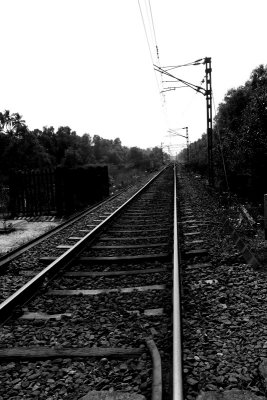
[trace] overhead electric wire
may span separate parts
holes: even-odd
[[[180,88],[185,88],[189,87],[187,86],[183,85],[185,86],[173,87],[169,87],[162,90],[161,93],[163,93],[169,91],[173,91]]]
[[[143,25],[143,26],[145,33],[146,38],[149,51],[152,64],[152,65],[154,64],[153,57],[151,49],[147,32],[143,15],[140,3],[140,0],[138,0],[139,10],[140,12]],[[155,77],[157,84],[159,93],[161,93],[161,88],[160,88],[156,73],[155,72]]]
[[[163,83],[178,83],[178,82],[171,80],[173,81],[163,81]]]
[[[153,28],[153,24],[151,18],[152,18],[151,15],[148,5],[146,0],[144,0],[145,4],[147,18],[149,30],[151,39],[152,39],[153,45],[156,49],[156,40]]]
[[[159,48],[157,42],[156,32],[155,27],[150,0],[144,0],[146,8],[148,20],[150,22],[149,26],[151,34],[152,39],[154,43],[156,53],[156,57],[158,61],[158,65],[160,66],[161,65],[160,61],[159,52]],[[161,90],[160,93],[161,93],[163,98],[163,102],[165,103],[165,96],[163,95],[164,91],[165,90]],[[162,87],[163,87],[163,83],[162,74],[160,74],[160,78]]]
[[[205,90],[201,87],[181,79],[176,77],[163,69],[160,67],[154,64],[156,71],[164,74],[175,79],[180,82],[186,85],[191,88],[197,92],[199,92],[204,95],[206,94],[206,90]]]
[[[186,105],[185,105],[180,113],[181,117],[183,114],[185,117],[188,111],[191,107],[196,98],[195,95],[198,93],[192,93],[192,95]],[[200,85],[201,87],[205,81],[205,75],[204,78],[201,80]],[[190,122],[187,123],[190,124]]]
[[[152,64],[158,90],[159,95],[160,97],[161,109],[163,118],[165,122],[166,129],[169,124],[168,122],[168,118],[167,111],[165,105],[165,95],[162,90],[163,88],[162,75],[160,75],[160,80],[154,68],[153,52],[152,51],[148,33],[146,27],[146,25],[140,2],[140,0],[138,0],[139,10],[141,17],[144,30],[149,51]],[[155,27],[152,12],[151,5],[149,2],[149,7],[151,15],[152,27],[153,25],[154,40],[156,48],[156,53],[158,62],[160,65],[159,56],[159,52],[156,37],[155,31]]]
[[[196,85],[192,84],[181,79],[176,77],[173,75],[169,73],[160,67],[154,64],[154,67],[156,67],[156,71],[160,72],[170,77],[172,77],[172,78],[177,80],[178,81],[186,84],[190,87],[194,89],[194,86],[197,87]]]
[[[206,95],[206,90],[201,87],[172,75],[168,71],[178,68],[188,66],[194,66],[199,65],[206,62],[204,58],[199,59],[185,64],[173,66],[161,67],[160,59],[159,54],[159,48],[157,43],[157,39],[155,25],[152,11],[151,2],[150,0],[143,0],[145,3],[147,21],[149,26],[147,27],[141,5],[140,0],[138,0],[138,4],[143,26],[150,55],[150,58],[152,62],[154,69],[155,76],[159,93],[162,97],[163,101],[163,107],[162,111],[165,111],[164,116],[168,125],[167,121],[166,108],[164,107],[165,103],[165,92],[174,91],[180,88],[190,87],[192,89],[196,92],[201,94]],[[170,83],[174,85],[170,87],[164,87],[163,74],[173,79]],[[156,50],[157,66],[154,62],[151,39]],[[156,72],[160,72],[160,80],[158,80]],[[179,83],[183,84],[179,86],[174,86]],[[161,82],[162,90],[160,87],[160,81]]]
[[[142,11],[140,3],[140,0],[138,0],[138,3],[140,12],[143,25],[143,26],[145,33],[146,38],[148,47],[149,48],[150,58],[151,58],[152,64],[154,64],[153,57],[150,45],[148,36],[146,27]]]
[[[153,17],[151,4],[150,0],[148,0],[150,12],[151,17],[152,25],[154,36],[155,43],[157,54],[158,61],[160,61],[159,58],[159,50],[158,48],[156,35],[154,21]],[[159,64],[160,66],[160,63]]]
[[[170,66],[162,67],[163,69],[168,70],[179,68],[187,66],[200,65],[203,63],[199,61],[205,60],[203,58],[201,59],[199,59],[192,62],[180,65],[174,66]]]

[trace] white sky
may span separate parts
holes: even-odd
[[[205,97],[188,88],[166,93],[166,101],[163,108],[153,69],[137,0],[0,0],[1,20],[0,28],[1,44],[1,70],[0,112],[5,109],[22,114],[30,129],[54,126],[68,125],[79,134],[87,133],[113,139],[119,136],[125,146],[150,147],[169,143],[182,145],[186,140],[178,137],[170,139],[166,136],[168,128],[175,129],[188,126],[190,141],[198,139],[206,129],[206,110]],[[160,58],[161,66],[182,64],[206,57],[212,57],[212,83],[216,106],[221,102],[228,89],[242,85],[249,77],[252,70],[260,64],[267,64],[266,42],[266,18],[267,4],[265,0],[150,0]],[[199,85],[205,74],[205,65],[175,69],[176,76]],[[140,0],[155,62],[155,47],[152,41],[147,11],[149,7],[148,0]]]

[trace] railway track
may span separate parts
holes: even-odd
[[[89,218],[85,217],[70,230],[60,233],[56,239],[32,254],[35,266],[28,268],[29,258],[23,258],[20,264],[22,270],[30,281],[0,305],[0,316],[2,323],[0,330],[0,399],[15,399],[144,400],[183,400],[265,400],[267,391],[266,276],[245,263],[235,243],[240,244],[240,239],[232,239],[225,227],[227,212],[198,180],[180,170],[176,184],[176,175],[170,167],[123,204],[117,204],[110,212],[102,211]],[[179,317],[180,308],[182,312],[182,324]],[[16,272],[20,265],[15,264]]]
[[[149,180],[143,178],[140,183],[131,186],[110,197],[104,201],[79,213],[76,214],[68,220],[49,231],[0,257],[0,303],[8,297],[14,292],[24,285],[28,280],[28,274],[40,271],[43,267],[38,261],[40,256],[48,254],[59,255],[64,254],[66,244],[75,243],[75,238],[81,236],[99,224],[98,220],[102,220],[112,213]]]
[[[173,169],[168,168],[111,214],[103,214],[82,229],[77,229],[68,237],[64,236],[64,242],[54,248],[49,247],[49,253],[35,258],[36,267],[29,269],[26,275],[33,278],[0,305],[0,317],[3,323],[0,329],[1,348],[0,353],[0,377],[2,384],[0,390],[1,398],[75,399],[98,398],[110,395],[114,399],[123,394],[126,399],[160,399],[163,393],[166,398],[171,396],[172,384],[170,378],[172,331],[172,273],[173,233]]]

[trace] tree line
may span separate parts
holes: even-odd
[[[138,147],[129,147],[123,146],[119,138],[111,139],[106,139],[96,135],[92,137],[87,133],[80,136],[68,126],[62,126],[55,130],[54,127],[44,127],[42,130],[38,129],[30,130],[20,114],[6,110],[0,114],[0,180],[6,180],[11,170],[52,168],[60,166],[69,168],[94,164],[103,164],[127,168],[135,168],[143,170],[159,169],[167,155],[163,153],[161,147],[156,147],[148,149],[142,149]]]
[[[222,103],[220,103],[214,120],[213,135],[213,151],[215,180],[216,184],[226,190],[228,185],[231,191],[236,191],[246,195],[248,190],[252,191],[256,196],[267,190],[266,167],[267,169],[267,66],[261,65],[252,71],[249,79],[240,87],[230,89],[226,94]],[[200,139],[190,144],[190,165],[194,170],[207,175],[207,135],[204,133]],[[180,154],[180,158],[186,159],[186,150]]]

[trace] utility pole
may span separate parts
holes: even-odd
[[[212,71],[211,64],[211,60],[210,56],[205,58],[205,62],[206,70],[205,68],[206,78],[206,102],[207,124],[207,132],[208,154],[208,174],[209,184],[210,186],[214,186],[214,181],[213,158],[213,143],[212,120],[212,95],[211,72]]]
[[[165,88],[162,92],[179,89],[185,87],[189,87],[194,90],[198,93],[200,93],[206,97],[206,106],[207,128],[208,156],[208,178],[210,186],[214,186],[214,179],[213,156],[213,149],[212,118],[212,95],[211,74],[212,70],[211,65],[211,57],[205,57],[207,58],[196,60],[191,63],[183,65],[177,66],[178,67],[184,66],[193,65],[205,64],[206,89],[181,79],[175,76],[169,72],[170,68],[168,67],[160,67],[154,64],[154,69],[158,72],[167,76],[173,80],[165,82],[171,82],[176,83],[178,82],[183,84],[182,86]]]
[[[189,140],[188,127],[185,127],[186,131],[186,135],[187,147],[187,161],[189,165],[190,159],[190,153],[189,144]]]
[[[189,140],[188,127],[182,127],[184,128],[180,128],[173,130],[174,129],[169,129],[168,132],[174,136],[180,136],[186,138],[187,146],[187,162],[189,165],[190,159],[190,155],[189,144]],[[186,135],[184,135],[177,133],[177,130],[182,130],[180,129],[185,129],[186,131]]]

